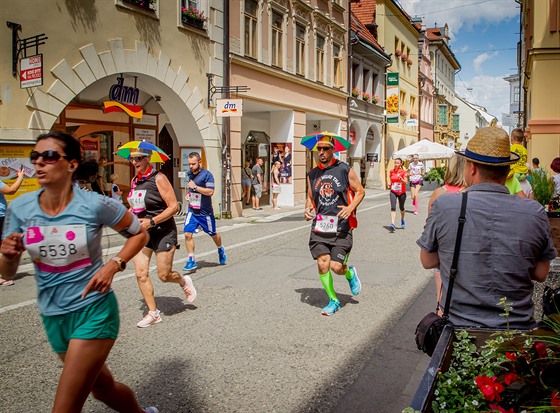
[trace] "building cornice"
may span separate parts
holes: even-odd
[[[237,55],[231,55],[231,65],[237,65],[284,80],[309,88],[317,90],[337,97],[344,98],[348,98],[348,93],[344,91],[320,84],[297,75],[247,59]]]

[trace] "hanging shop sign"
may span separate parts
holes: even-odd
[[[134,140],[141,141],[145,141],[151,143],[155,145],[156,143],[156,130],[154,129],[136,128],[134,128]]]
[[[120,76],[117,79],[117,83],[112,85],[109,91],[109,99],[111,100],[103,102],[104,109],[104,113],[115,112],[122,111],[134,118],[142,118],[143,114],[142,106],[137,106],[140,90],[136,87],[124,86],[124,77]]]
[[[386,91],[386,123],[399,123],[399,73],[395,72],[387,72]]]
[[[43,83],[43,64],[42,53],[34,56],[23,58],[20,61],[20,88],[27,88],[41,86]]]
[[[243,108],[243,99],[216,99],[216,115],[222,117],[238,117],[242,116]]]

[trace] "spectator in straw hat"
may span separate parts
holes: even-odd
[[[533,281],[545,281],[551,262],[556,256],[546,212],[540,204],[530,199],[510,195],[504,184],[512,164],[518,161],[519,156],[511,152],[507,132],[495,127],[479,128],[464,150],[456,153],[465,158],[464,174],[468,188],[466,192],[468,199],[457,273],[450,303],[449,321],[456,326],[479,326],[493,328],[506,328],[507,319],[499,315],[503,310],[495,305],[505,296],[513,309],[509,315],[509,327],[524,329],[536,326],[533,316]],[[459,214],[463,194],[442,194],[434,201],[427,219],[422,236],[417,242],[421,249],[420,258],[424,268],[440,267],[443,288],[440,308],[444,307],[457,232]]]

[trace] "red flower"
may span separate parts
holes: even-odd
[[[497,381],[497,377],[491,378],[484,376],[478,376],[475,378],[475,382],[487,401],[500,401],[501,399],[500,394],[504,389],[503,385]]]
[[[560,392],[553,392],[551,395],[551,406],[554,407],[555,407],[555,412],[560,412]]]
[[[514,361],[519,357],[516,352],[506,352],[505,355],[509,360]]]
[[[537,342],[534,347],[535,347],[535,351],[537,352],[539,358],[544,358],[548,357],[547,348],[547,346],[541,342]]]
[[[497,411],[503,413],[514,413],[514,409],[512,408],[506,410],[506,409],[498,405],[493,404],[489,404],[489,406],[492,412]]]
[[[503,380],[504,383],[509,386],[509,385],[517,380],[517,374],[513,372],[511,372],[506,374],[505,373]]]

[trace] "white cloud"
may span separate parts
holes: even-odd
[[[494,52],[490,54],[488,53],[484,53],[479,55],[475,58],[473,60],[473,67],[475,72],[480,74],[482,72],[481,67],[483,63],[493,58],[498,56],[498,52]]]
[[[464,26],[467,30],[471,30],[473,26],[481,23],[488,24],[494,24],[520,16],[518,6],[514,0],[488,0],[484,1],[478,0],[400,0],[400,2],[406,12],[412,16],[423,16],[427,27],[433,27],[437,26],[442,27],[447,23],[450,31],[451,43],[455,34]]]
[[[456,90],[457,94],[469,102],[485,107],[488,113],[496,117],[500,122],[502,113],[509,113],[509,83],[503,79],[506,75],[496,77],[480,75],[468,80],[464,79],[456,84]]]

